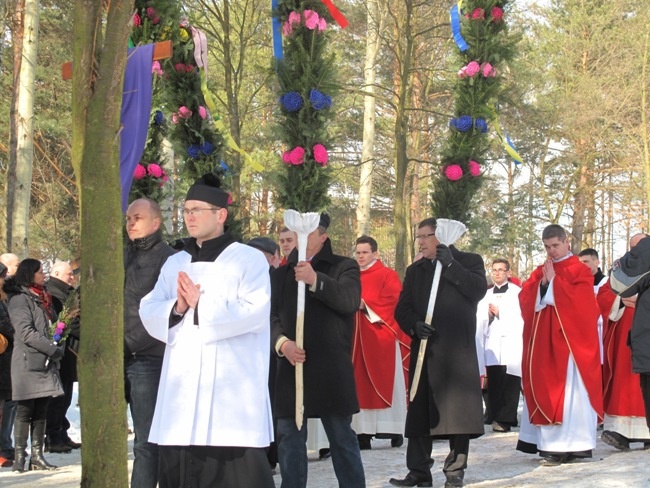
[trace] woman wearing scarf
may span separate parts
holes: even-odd
[[[58,362],[63,354],[63,348],[55,344],[50,336],[50,323],[55,318],[51,297],[44,288],[45,278],[40,261],[29,258],[21,261],[13,280],[7,282],[6,288],[9,296],[9,313],[15,333],[11,367],[12,389],[12,398],[18,402],[14,429],[15,457],[13,471],[21,472],[25,470],[25,455],[28,437],[31,431],[31,454],[28,470],[49,470],[57,468],[43,458],[43,444],[46,425],[47,406],[51,397],[62,395],[63,391],[58,371]]]

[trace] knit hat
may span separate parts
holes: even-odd
[[[221,184],[219,177],[215,174],[211,173],[207,173],[195,181],[195,182],[189,189],[186,196],[186,200],[193,200],[202,201],[217,207],[224,208],[228,208],[228,201],[230,196],[227,192],[220,188]]]

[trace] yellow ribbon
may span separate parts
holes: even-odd
[[[228,148],[240,154],[248,165],[254,170],[260,172],[264,169],[262,165],[254,160],[247,152],[240,148],[227,129],[222,119],[217,114],[216,104],[214,103],[214,99],[207,86],[207,78],[204,68],[200,68],[201,86],[201,90],[206,104],[212,116],[212,121],[215,128],[221,133]]]
[[[491,121],[500,140],[505,150],[508,154],[515,162],[519,164],[523,163],[523,159],[514,147],[508,140],[507,136],[504,136],[502,129],[499,122],[499,118],[495,106],[494,99],[492,99],[491,103],[489,103],[491,115]]]

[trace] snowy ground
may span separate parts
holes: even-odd
[[[469,463],[465,479],[467,487],[504,488],[516,487],[609,488],[650,487],[650,451],[644,451],[641,444],[633,444],[633,450],[620,452],[599,441],[593,458],[556,467],[540,467],[538,457],[524,454],[516,451],[517,432],[502,434],[493,433],[487,425],[487,432],[484,437],[471,441]],[[47,460],[59,466],[56,471],[15,474],[8,468],[0,469],[0,487],[29,488],[33,487],[70,488],[79,486],[81,474],[81,453],[77,450],[69,454],[47,454]],[[362,452],[368,488],[386,488],[391,486],[387,481],[392,477],[404,477],[407,472],[405,465],[406,444],[400,448],[391,448],[389,440],[372,440],[373,450]],[[334,488],[338,486],[330,460],[318,461],[316,452],[310,452],[309,475],[308,487],[313,488]],[[444,476],[441,471],[442,463],[448,452],[448,445],[443,441],[434,443],[433,456],[435,463],[433,469],[434,487],[444,487]],[[79,416],[75,401],[69,412],[68,418],[74,426],[70,432],[72,439],[79,439]],[[132,437],[129,443],[129,469],[132,463]],[[280,487],[281,475],[276,474],[276,486]],[[84,449],[92,447],[85,445]]]

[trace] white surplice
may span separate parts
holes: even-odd
[[[191,262],[191,256],[183,251],[170,257],[163,267],[155,287],[140,303],[140,316],[149,334],[167,344],[155,411],[148,441],[162,445],[180,445],[257,447],[267,447],[273,439],[271,411],[268,390],[268,377],[270,346],[270,284],[267,261],[259,250],[233,242],[212,262]],[[189,308],[180,323],[169,329],[169,317],[177,298],[177,279],[179,271],[185,271],[201,291],[198,307],[198,325],[195,325],[195,309]]]

